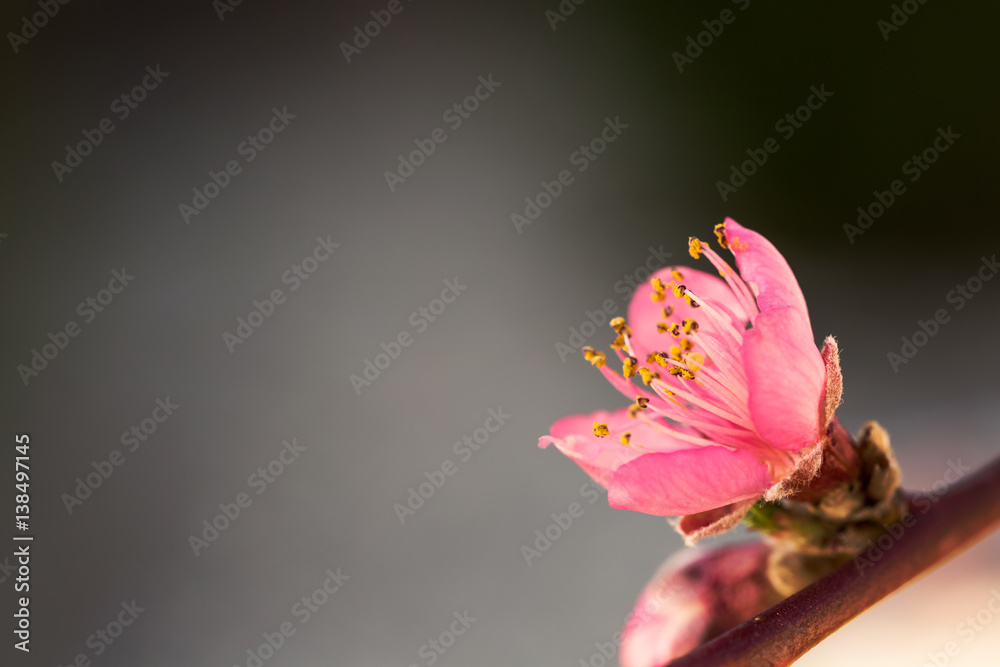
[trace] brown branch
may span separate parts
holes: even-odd
[[[670,663],[668,667],[721,667],[725,666],[776,667],[790,664],[842,626],[925,571],[953,557],[1000,526],[1000,462],[999,458],[952,486],[935,503],[911,501],[912,518],[899,525],[904,533],[876,560],[862,562],[855,559],[756,617],[712,640]]]

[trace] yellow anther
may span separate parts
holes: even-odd
[[[610,432],[607,424],[598,422],[594,422],[593,427],[593,432],[595,436],[600,437],[604,437],[608,436]]]
[[[670,375],[678,376],[689,380],[695,378],[694,373],[686,368],[679,366],[673,366],[669,369]]]
[[[682,326],[684,333],[698,332],[699,326],[695,320],[691,318],[683,319]]]
[[[590,347],[584,347],[583,352],[584,358],[588,361],[595,367],[603,367],[606,363],[606,357],[605,352],[597,351]]]
[[[628,355],[623,362],[623,370],[622,372],[625,377],[633,377],[636,373],[638,365],[638,360],[634,357]]]
[[[653,290],[651,294],[651,299],[654,301],[665,301],[665,294],[666,286],[660,278],[652,278],[651,283]]]
[[[678,270],[674,269],[673,271],[672,269],[672,275],[675,280],[679,281],[683,280],[683,274]]]
[[[658,358],[659,353],[655,352],[652,352],[647,355],[646,362],[651,364],[656,362]]]
[[[649,399],[645,397],[641,396],[636,396],[636,405],[640,410],[648,408]]]
[[[622,445],[628,445],[630,441],[631,437],[631,435],[629,432],[625,432],[620,436],[619,441],[620,441]]]
[[[671,334],[675,338],[680,336],[681,332],[681,328],[679,324],[675,322],[676,323],[672,323],[668,326],[668,330]]]
[[[725,235],[725,223],[722,223],[715,225],[714,230],[716,236],[718,240],[719,244],[722,248],[727,249],[728,245]]]
[[[655,360],[660,366],[665,367],[668,365],[668,361],[665,355],[662,353],[655,353],[656,358]]]
[[[664,322],[660,322],[656,325],[658,333],[667,333],[671,326]]]
[[[664,318],[669,318],[673,314],[674,310],[672,305],[669,305],[661,309],[662,314]]]
[[[680,345],[672,345],[669,350],[670,358],[676,361],[680,361],[682,352]]]
[[[690,294],[685,293],[684,298],[687,304],[693,308],[697,308],[701,306],[695,301],[691,298]]]
[[[694,344],[690,339],[684,338],[680,340],[680,346],[684,351],[688,351],[693,350]]]
[[[619,334],[615,340],[611,343],[611,347],[616,349],[620,349],[624,347],[625,340],[624,339],[624,335]]]
[[[628,407],[627,411],[629,418],[635,418],[640,410],[639,406],[633,404]]]
[[[641,376],[645,385],[649,385],[652,379],[659,377],[659,374],[653,371],[646,367],[639,367],[638,372]]]
[[[699,239],[695,237],[689,237],[689,254],[695,259],[699,259],[702,252],[702,245]]]
[[[687,367],[693,372],[699,370],[705,363],[704,357],[701,353],[693,352],[686,356]]]
[[[614,317],[609,323],[612,329],[619,333],[625,328],[626,322],[623,317]]]
[[[676,284],[672,286],[672,291],[675,297],[681,298],[682,297],[686,297],[686,286],[683,284]]]

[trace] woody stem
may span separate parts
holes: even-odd
[[[740,665],[783,666],[791,663],[842,626],[925,571],[955,556],[1000,526],[1000,457],[949,488],[937,503],[929,507],[923,503],[915,513],[912,498],[909,506],[912,517],[903,533],[877,561],[866,561],[862,569],[854,560],[752,619],[710,641],[671,663],[668,667],[736,667]]]

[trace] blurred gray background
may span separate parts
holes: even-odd
[[[536,441],[562,415],[621,405],[620,397],[575,353],[563,362],[555,347],[607,299],[627,304],[615,283],[645,263],[652,245],[685,264],[688,235],[706,236],[727,215],[768,236],[788,258],[806,294],[817,339],[831,332],[840,340],[846,387],[841,419],[853,432],[873,417],[889,429],[912,488],[929,487],[956,461],[978,466],[1000,452],[997,331],[1000,281],[988,282],[958,311],[946,296],[1000,249],[996,210],[998,130],[996,3],[926,3],[885,39],[878,22],[892,20],[890,3],[583,3],[554,24],[558,2],[409,2],[347,63],[342,46],[387,3],[69,2],[33,32],[24,26],[40,5],[16,0],[0,12],[7,43],[0,59],[4,83],[2,211],[4,485],[12,482],[14,433],[31,435],[33,651],[19,653],[6,626],[3,664],[70,665],[81,653],[95,665],[248,665],[248,654],[287,621],[297,628],[266,665],[597,665],[595,642],[611,642],[645,581],[681,543],[664,519],[611,509],[581,493],[586,475],[554,450],[537,450]],[[1000,540],[993,538],[884,603],[820,646],[799,664],[924,664],[1000,586]],[[912,360],[894,370],[886,357],[941,307],[952,317]],[[222,337],[277,287],[288,298],[232,353]],[[724,202],[716,184],[771,136],[781,147]],[[177,208],[234,159],[242,170],[188,225]],[[530,566],[521,550],[575,500],[585,512]],[[963,645],[953,664],[993,665],[1000,648],[1000,619]],[[384,175],[439,127],[448,139],[391,192]],[[570,161],[575,150],[599,135],[608,117],[629,126],[582,174]],[[108,117],[116,127],[60,181],[51,165]],[[529,227],[510,221],[565,168],[575,179]],[[252,503],[197,555],[189,540],[242,492]],[[901,170],[948,126],[961,137],[914,183]],[[349,380],[404,331],[413,341],[360,393]],[[403,523],[394,509],[449,459],[455,473]],[[822,84],[834,95],[786,140],[774,126]],[[726,8],[735,19],[680,72],[673,57]],[[314,251],[319,236],[341,245],[295,291],[282,276]],[[861,236],[844,231],[897,178],[907,189]],[[275,107],[296,117],[249,163],[238,146],[270,122]],[[65,497],[117,449],[125,461],[69,513]],[[133,452],[120,439],[168,397],[178,408]],[[122,267],[136,278],[88,323],[77,305],[98,295]],[[81,328],[36,376],[17,371],[72,320]],[[293,609],[338,569],[350,579],[304,622]],[[479,76],[501,83],[456,129],[442,115],[477,89]],[[169,74],[122,120],[112,104],[157,67]],[[483,426],[491,408],[511,416],[471,457],[454,445]],[[91,638],[133,600],[145,611],[110,644]],[[419,314],[455,279],[468,288],[423,330]],[[427,647],[464,611],[477,620],[442,655]],[[263,488],[257,476],[293,438],[304,450]],[[0,571],[1,608],[12,627],[13,577]],[[0,491],[0,516],[12,517],[14,490]],[[610,331],[602,327],[588,342],[606,347]]]

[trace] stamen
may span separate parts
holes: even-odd
[[[649,402],[649,398],[642,396],[636,396],[636,404],[640,410],[647,409]]]
[[[688,369],[682,366],[671,366],[669,369],[669,373],[674,376],[679,376],[685,379],[690,380],[696,379],[694,373]]]
[[[746,385],[746,377],[742,364],[736,360],[722,342],[709,335],[702,335],[698,333],[691,333],[695,343],[701,346],[708,353],[708,358],[714,362],[723,376],[741,384]]]
[[[608,324],[617,332],[615,333],[621,334],[626,327],[626,320],[622,317],[614,317]]]
[[[719,255],[709,248],[704,248],[705,257],[719,270],[720,275],[724,278],[748,317],[753,317],[759,310],[751,290],[739,274]]]
[[[593,427],[593,432],[595,436],[600,437],[605,437],[609,435],[610,431],[608,426],[606,423],[594,422]]]
[[[693,331],[698,331],[699,327],[698,323],[692,318],[687,318],[682,321],[682,327],[685,334],[690,333]]]
[[[665,291],[666,287],[661,279],[655,277],[651,282],[653,290],[651,294],[651,299],[654,301],[665,301]]]
[[[701,408],[737,425],[742,426],[748,431],[753,432],[753,426],[751,422],[742,416],[728,411],[721,406],[705,400],[694,393],[678,386],[675,391],[676,395],[684,400],[689,402],[696,406]],[[654,387],[662,381],[658,381],[653,385]]]
[[[688,291],[687,294],[690,299],[696,300],[699,304],[705,308],[705,313],[713,322],[720,333],[728,333],[732,340],[741,346],[742,342],[742,333],[737,330],[729,317],[711,304],[692,292]]]
[[[684,358],[692,372],[698,371],[700,369],[705,365],[705,359],[703,355],[693,351]]]
[[[719,244],[723,249],[728,249],[728,243],[725,236],[725,223],[721,223],[714,226],[714,232],[717,238]]]
[[[582,349],[584,358],[594,366],[599,368],[605,365],[606,361],[606,356],[604,352],[594,350],[594,348],[585,345]]]
[[[622,373],[627,379],[635,376],[638,364],[638,360],[632,356],[627,356],[623,362],[623,369]]]
[[[689,254],[695,259],[699,259],[702,251],[702,245],[699,239],[695,237],[689,237]]]
[[[621,435],[619,439],[622,445],[628,445],[630,441],[631,437],[631,433],[626,432]]]
[[[646,367],[641,367],[637,370],[641,376],[643,380],[644,384],[648,386],[653,378],[658,378],[659,374],[652,371]]]

